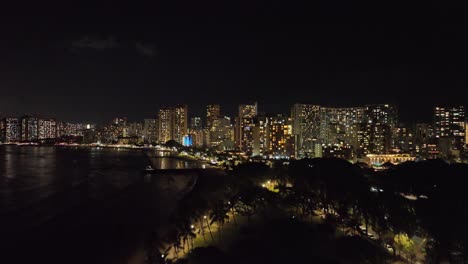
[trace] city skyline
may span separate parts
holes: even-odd
[[[423,114],[424,118],[409,118],[409,112],[421,111],[421,107],[414,105],[409,110],[403,106],[406,110],[401,110],[401,105],[389,102],[376,102],[363,104],[343,105],[328,105],[317,103],[312,103],[306,100],[299,100],[289,105],[283,105],[280,107],[284,111],[267,111],[269,104],[263,105],[254,99],[249,101],[242,101],[233,107],[227,107],[218,103],[209,103],[205,105],[198,105],[195,107],[188,103],[172,104],[173,105],[188,105],[188,123],[191,118],[201,117],[206,126],[206,107],[210,105],[221,106],[221,115],[235,118],[239,112],[239,106],[249,103],[256,103],[260,106],[258,110],[259,113],[271,115],[280,114],[290,114],[293,106],[297,104],[312,105],[316,105],[325,108],[353,108],[371,105],[382,105],[387,104],[396,106],[398,110],[398,116],[399,122],[411,124],[414,123],[434,123],[434,108],[440,106],[448,107],[455,106],[459,106],[468,107],[464,104],[451,103],[441,104],[435,104],[431,106],[427,106]],[[168,104],[161,104],[161,106],[155,106],[151,113],[135,116],[123,113],[119,114],[117,112],[105,116],[98,113],[94,113],[94,117],[72,119],[60,118],[61,114],[55,115],[42,113],[38,111],[26,112],[22,111],[10,112],[0,110],[0,118],[27,116],[32,116],[47,119],[53,118],[64,122],[79,123],[90,123],[103,126],[116,117],[123,117],[130,121],[142,121],[145,119],[152,119],[157,117],[160,110],[171,106]]]
[[[326,107],[318,105],[297,103],[291,106],[289,113],[265,113],[259,110],[258,102],[238,105],[238,113],[235,117],[225,116],[222,105],[216,104],[206,105],[205,115],[200,117],[191,116],[188,105],[166,106],[158,110],[157,116],[137,122],[129,120],[125,117],[117,117],[103,125],[64,122],[56,119],[31,116],[7,117],[0,120],[0,142],[9,144],[30,142],[51,144],[64,142],[73,143],[123,145],[164,145],[171,141],[187,147],[208,148],[219,151],[240,151],[251,157],[298,159],[317,157],[336,157],[356,161],[375,154],[374,160],[379,160],[381,155],[406,154],[410,158],[430,159],[439,157],[460,160],[468,157],[466,150],[467,135],[466,128],[468,124],[464,106],[435,106],[432,113],[433,121],[429,123],[408,123],[400,121],[398,107],[391,104],[372,104],[354,107]]]

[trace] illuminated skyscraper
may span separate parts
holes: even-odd
[[[258,112],[257,102],[256,102],[252,105],[239,105],[239,117],[246,118],[252,118],[256,116],[257,116]]]
[[[5,141],[5,119],[1,118],[0,121],[0,143],[4,143]]]
[[[291,109],[291,112],[293,135],[295,137],[296,155],[297,157],[302,158],[307,156],[312,157],[314,152],[315,146],[318,142],[320,133],[320,106],[316,105],[308,104],[294,104]]]
[[[158,138],[158,126],[157,119],[144,119],[143,131],[144,141],[144,142],[149,143],[156,143]]]
[[[87,128],[88,124],[90,127],[90,129],[95,129],[96,125],[94,124],[73,123],[68,123],[64,122],[56,121],[56,129],[57,137],[76,137],[83,136],[84,132]]]
[[[161,108],[158,113],[158,121],[159,125],[158,134],[158,138],[159,142],[164,143],[174,138],[173,134],[174,126],[174,119],[175,115],[174,113],[174,109],[170,107],[165,107],[167,108]]]
[[[234,145],[233,138],[233,127],[231,123],[231,119],[228,117],[218,117],[212,120],[212,124],[211,128],[209,132],[210,138],[210,147],[216,147],[221,150],[226,150],[233,149]]]
[[[344,146],[348,152],[348,146],[350,146],[355,154],[359,154],[361,151],[366,140],[367,133],[365,133],[365,126],[361,124],[365,123],[365,108],[363,107],[335,108],[327,107],[322,107],[320,111],[320,133],[319,138],[320,144],[328,146],[339,146],[340,149]]]
[[[187,105],[179,105],[174,107],[167,107],[160,109],[158,114],[159,128],[158,138],[161,143],[164,143],[170,140],[174,140],[182,144],[184,136],[188,135],[188,114]]]
[[[411,154],[415,155],[415,136],[414,131],[415,133],[415,127],[402,124],[401,123],[398,127],[394,128],[393,133],[393,148],[394,152],[399,153]]]
[[[197,147],[202,147],[204,143],[203,136],[204,135],[203,130],[202,121],[201,117],[192,117],[190,120],[190,126],[188,134],[191,136],[192,144],[192,146]]]
[[[174,131],[174,137],[173,139],[181,144],[183,144],[183,139],[188,133],[188,109],[187,105],[179,105],[174,108],[174,127],[173,125]]]
[[[37,141],[38,139],[38,118],[30,116],[24,116],[22,117],[21,118],[21,136],[20,141],[26,142]]]
[[[8,143],[19,142],[21,138],[21,123],[19,118],[13,117],[11,118],[5,118],[4,121],[4,135],[5,133],[4,139],[5,143]]]
[[[467,134],[468,126],[468,120],[465,120],[465,143],[464,141],[465,145],[468,144],[468,132]]]
[[[452,107],[435,107],[434,114],[434,122],[435,134],[436,138],[445,137],[465,137],[465,110],[464,106],[454,106]]]
[[[55,119],[46,119],[40,118],[38,121],[38,138],[39,140],[50,139],[55,139],[57,136],[57,123]]]
[[[220,105],[218,104],[215,104],[211,105],[207,105],[206,111],[206,127],[209,129],[211,129],[213,121],[220,116]]]
[[[252,155],[255,156],[265,156],[268,154],[269,148],[268,150],[269,129],[268,124],[269,120],[270,119],[265,116],[258,116],[254,118],[253,135],[253,144]]]
[[[465,138],[466,134],[465,127],[465,110],[464,106],[460,105],[461,106],[440,107],[442,106],[435,107],[434,112],[434,122],[435,136],[438,140],[439,146],[442,155],[447,158],[453,157],[454,158],[459,158],[462,153],[465,143]]]
[[[247,150],[251,152],[252,151],[253,133],[252,126],[253,128],[253,118],[257,116],[258,112],[257,104],[256,102],[252,105],[239,105],[238,114],[236,121],[236,129],[235,138],[237,147],[245,152]]]
[[[127,136],[130,137],[134,137],[138,138],[138,142],[143,141],[143,124],[139,122],[131,122],[133,123],[128,123],[127,128]]]
[[[415,125],[414,138],[414,155],[418,158],[422,159],[426,159],[433,156],[429,151],[434,151],[436,147],[434,135],[434,130],[431,124],[424,123],[420,123]],[[431,150],[430,145],[434,146]]]
[[[292,120],[281,115],[268,118],[268,138],[267,142],[268,150],[268,154],[270,158],[289,158],[294,157],[295,150],[294,149],[294,140],[292,130]]]
[[[239,131],[240,137],[240,150],[244,152],[249,155],[253,154],[254,134],[255,123],[254,122],[254,118],[243,118],[239,120],[241,120],[240,127],[240,133]]]
[[[396,106],[388,104],[379,104],[375,105],[367,105],[365,111],[366,131],[369,145],[366,147],[370,153],[375,154],[386,154],[390,153],[393,147],[393,138],[392,133],[397,126],[398,122],[398,115]]]
[[[117,117],[113,119],[112,123],[116,125],[122,126],[126,126],[127,124],[127,118],[125,117]]]
[[[202,122],[201,117],[192,117],[190,120],[190,129],[193,130],[201,130],[202,128]]]
[[[373,121],[373,123],[377,123],[386,124],[390,126],[391,127],[396,127],[398,123],[398,113],[397,108],[395,105],[389,104],[376,104],[372,105],[366,105],[366,118],[369,120]]]

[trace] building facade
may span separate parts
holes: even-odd
[[[463,105],[458,106],[438,106],[434,108],[434,134],[438,142],[438,146],[441,152],[442,157],[460,159],[466,144],[465,139],[466,135],[465,126],[465,109]]]
[[[210,105],[207,105],[206,112],[206,128],[211,129],[212,125],[213,125],[213,121],[219,117],[220,117],[221,114],[220,109],[220,105],[218,104],[214,104]]]
[[[294,104],[291,109],[292,129],[295,142],[296,150],[295,156],[299,158],[310,157],[315,157],[315,145],[320,144],[319,140],[320,134],[320,121],[321,113],[320,111],[321,107],[317,105],[307,104]]]
[[[156,119],[144,119],[143,128],[143,132],[144,142],[147,143],[152,144],[158,142],[158,120]]]
[[[253,128],[254,118],[258,115],[258,109],[256,101],[254,104],[248,105],[239,105],[238,111],[238,115],[236,118],[235,139],[237,148],[245,152],[252,152],[253,136]]]
[[[187,105],[179,105],[172,107],[165,107],[160,109],[158,113],[158,120],[159,124],[158,135],[158,139],[160,143],[165,143],[170,140],[174,140],[179,143],[183,145],[183,139],[188,133],[188,110]]]
[[[39,126],[39,122],[38,118],[30,116],[25,116],[21,117],[21,136],[20,141],[25,142],[30,142],[37,141],[39,138],[39,129],[38,131]]]

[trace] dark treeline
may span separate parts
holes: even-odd
[[[272,168],[260,163],[244,163],[229,171],[227,176],[209,177],[201,175],[193,191],[183,198],[173,219],[173,227],[167,236],[163,237],[153,234],[148,244],[148,263],[312,263],[388,263],[396,259],[412,263],[424,257],[427,263],[466,263],[468,251],[467,204],[468,197],[464,191],[468,168],[466,164],[448,164],[439,160],[403,163],[397,166],[388,165],[388,170],[375,171],[364,164],[352,164],[344,160],[330,158],[277,161]],[[224,239],[223,228],[228,222],[238,227],[237,235],[225,251],[215,246]],[[195,248],[192,241],[198,236],[213,243],[213,247]],[[264,188],[266,182],[275,182],[275,190]],[[176,258],[168,259],[171,249]],[[218,231],[211,232],[215,225]],[[241,218],[245,220],[243,224],[239,223]]]

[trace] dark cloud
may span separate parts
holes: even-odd
[[[118,43],[117,42],[114,38],[110,36],[107,38],[99,38],[88,36],[84,36],[78,40],[74,41],[72,44],[73,48],[81,49],[84,48],[99,50],[110,49],[118,47]]]
[[[155,47],[153,45],[145,43],[139,42],[138,41],[135,45],[136,51],[140,54],[144,56],[151,57],[153,57],[157,55],[157,51]]]

